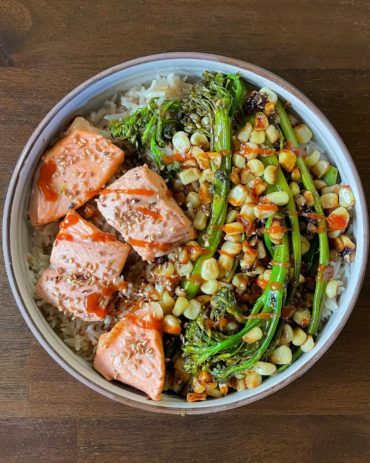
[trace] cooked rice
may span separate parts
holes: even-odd
[[[141,107],[146,105],[151,98],[156,97],[160,100],[182,98],[188,93],[191,85],[186,83],[186,79],[170,73],[167,77],[158,77],[147,87],[142,85],[134,87],[124,94],[116,94],[105,102],[100,109],[91,113],[87,118],[92,124],[102,129],[106,129],[110,120],[121,118]],[[72,318],[59,311],[58,309],[35,296],[36,303],[45,316],[46,320],[68,346],[79,355],[87,360],[92,360],[99,336],[110,329],[113,321],[109,315],[101,322],[88,322]],[[58,224],[54,222],[34,229],[31,251],[27,256],[31,281],[35,285],[44,269],[49,265],[52,246],[58,231]],[[116,230],[105,222],[94,223],[108,233],[117,234]],[[121,170],[111,178],[110,184],[125,172]]]

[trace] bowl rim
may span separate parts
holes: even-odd
[[[352,300],[343,314],[332,334],[316,353],[295,372],[271,387],[253,396],[233,401],[227,404],[213,405],[199,408],[195,405],[191,408],[182,408],[181,405],[172,407],[165,406],[157,407],[150,402],[142,403],[123,396],[119,396],[109,391],[90,380],[64,360],[44,336],[30,316],[26,305],[22,298],[13,269],[10,245],[10,224],[14,193],[22,167],[32,147],[45,127],[50,124],[61,109],[79,93],[90,86],[117,72],[133,67],[140,64],[166,60],[190,59],[195,60],[206,60],[237,67],[256,74],[271,81],[296,97],[313,112],[336,140],[350,165],[352,176],[358,187],[361,207],[366,212],[367,206],[363,186],[353,160],[349,152],[341,138],[324,114],[303,94],[295,87],[277,75],[258,66],[244,61],[213,54],[190,52],[171,52],[150,55],[133,59],[108,68],[83,82],[60,100],[46,115],[31,134],[23,149],[14,169],[9,185],[4,205],[3,224],[3,250],[5,266],[9,282],[17,305],[28,327],[46,352],[66,371],[83,384],[104,396],[119,402],[147,411],[174,414],[198,414],[213,413],[233,409],[259,400],[283,388],[302,375],[317,362],[333,343],[345,325],[357,301],[364,280],[367,263],[369,240],[369,226],[367,213],[364,218],[364,243],[365,247],[359,271],[360,278],[358,279]]]

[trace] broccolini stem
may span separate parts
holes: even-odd
[[[288,274],[288,265],[290,260],[289,251],[289,242],[287,234],[285,232],[282,243],[276,247],[274,258],[275,265],[272,272],[269,285],[267,289],[267,295],[265,305],[263,312],[269,312],[273,311],[273,317],[269,324],[266,335],[262,342],[252,357],[245,362],[237,366],[232,366],[221,371],[222,378],[226,378],[249,369],[262,357],[268,348],[275,334],[279,321],[282,308],[284,302],[285,290],[283,287]],[[248,323],[242,331],[244,336],[246,330]]]
[[[278,322],[285,292],[284,285],[288,271],[289,255],[289,241],[285,233],[282,244],[276,246],[274,255],[272,271],[269,283],[263,293],[256,302],[251,312],[252,316],[257,314],[262,310],[263,313],[270,312],[271,308],[270,306],[274,306],[274,315],[269,327],[268,336],[271,335],[268,342],[263,343],[263,349],[267,348],[272,338]],[[207,359],[221,351],[225,350],[231,347],[241,340],[243,336],[253,328],[259,325],[264,320],[258,319],[253,319],[248,321],[244,327],[239,332],[223,341],[216,344],[209,348],[205,348],[203,354],[198,362],[199,366],[208,360]],[[259,352],[263,355],[262,348]]]
[[[231,139],[232,133],[232,121],[230,117],[222,111],[216,111],[215,118],[213,149],[221,154],[221,164],[220,169],[215,172],[214,190],[211,217],[207,227],[201,239],[203,245],[206,251],[203,255],[199,257],[195,264],[191,275],[190,280],[185,280],[183,284],[189,298],[195,298],[200,286],[199,279],[200,272],[204,261],[212,257],[216,252],[222,236],[222,227],[225,221],[227,210],[227,198],[229,190],[231,167],[231,153],[232,143]]]
[[[281,169],[277,157],[275,155],[262,158],[262,161],[265,166],[270,165],[277,167],[277,180],[275,185],[274,185],[277,190],[287,192],[289,199],[287,206],[289,219],[291,226],[291,232],[292,248],[294,265],[293,282],[288,295],[288,301],[292,300],[296,289],[298,287],[301,268],[301,240],[299,222],[296,206],[291,190]]]
[[[327,283],[324,277],[324,273],[329,261],[329,245],[326,227],[326,221],[323,219],[318,222],[319,248],[319,264],[315,287],[311,322],[308,329],[308,334],[316,334],[319,325],[321,313],[321,307]],[[304,187],[313,195],[314,201],[314,209],[316,213],[324,217],[324,213],[319,196],[308,168],[301,156],[297,156],[297,165],[300,170]],[[280,118],[280,125],[286,139],[295,147],[299,145],[290,121],[282,103],[278,101],[275,108]]]

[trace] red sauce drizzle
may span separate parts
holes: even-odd
[[[139,239],[129,239],[129,244],[133,246],[140,247],[155,249],[157,249],[163,251],[167,251],[171,249],[172,245],[168,243],[157,243],[143,240]]]
[[[92,293],[87,296],[85,306],[86,306],[86,310],[88,313],[92,313],[96,315],[100,318],[104,318],[107,313],[106,309],[101,307],[100,303],[100,299],[101,295],[98,293]]]
[[[100,242],[109,242],[116,241],[116,237],[107,233],[101,232],[96,232],[94,233],[85,237],[91,240],[91,241]]]
[[[165,164],[170,164],[176,162],[184,162],[191,159],[194,159],[194,157],[190,152],[184,155],[183,155],[179,153],[175,153],[172,155],[168,155],[164,154],[162,158]]]
[[[101,190],[100,194],[112,194],[110,193],[121,194],[137,195],[146,196],[152,196],[157,194],[155,190],[151,189],[139,188],[135,189],[105,189]]]
[[[127,313],[125,316],[126,319],[129,320],[139,327],[145,329],[162,330],[162,324],[160,320],[155,319],[151,316],[149,320],[148,319],[144,319],[137,316],[133,313]]]
[[[104,297],[109,297],[111,296],[117,291],[126,289],[128,287],[128,283],[125,281],[122,282],[117,285],[111,284],[110,284],[107,286],[103,286],[101,289],[101,295]]]
[[[217,252],[219,252],[219,254],[227,256],[234,259],[235,257],[235,255],[227,252],[227,251],[221,249]]]
[[[285,233],[285,232],[289,231],[289,229],[285,227],[278,225],[271,225],[271,226],[263,230],[265,231],[269,234]]]
[[[52,176],[56,173],[57,169],[57,165],[53,160],[49,160],[42,165],[40,169],[39,176],[37,182],[38,187],[44,199],[48,201],[56,201],[59,197],[58,193],[53,190],[52,185]]]
[[[156,220],[161,220],[162,218],[162,216],[158,213],[148,208],[144,207],[138,207],[135,209],[144,215],[146,215],[150,216]]]
[[[67,241],[73,241],[74,239],[72,235],[68,233],[64,232],[59,232],[56,237],[57,240],[60,241],[62,240]]]
[[[78,214],[76,213],[70,212],[66,217],[59,225],[60,229],[66,229],[75,224],[78,223],[80,218]]]
[[[254,148],[247,145],[243,145],[240,150],[240,153],[243,155],[254,154],[264,156],[270,156],[275,154],[277,150],[270,148]]]
[[[346,228],[347,224],[346,220],[342,217],[334,214],[334,215],[328,217],[327,219],[330,231],[344,230]]]

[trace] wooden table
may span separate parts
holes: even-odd
[[[366,189],[370,187],[369,99],[370,77],[370,1],[363,1],[219,1],[118,0],[102,1],[0,0],[0,74],[1,204],[14,166],[24,144],[39,121],[60,98],[86,79],[105,68],[138,56],[167,51],[201,51],[231,56],[263,66],[285,78],[311,98],[328,117],[344,139],[357,165]],[[197,462],[357,462],[370,462],[369,431],[370,385],[369,356],[370,292],[365,286],[348,324],[331,349],[308,373],[280,392],[250,406],[216,415],[180,417],[146,413],[115,403],[96,394],[69,376],[42,350],[25,325],[11,294],[4,270],[1,274],[0,354],[0,462]]]

